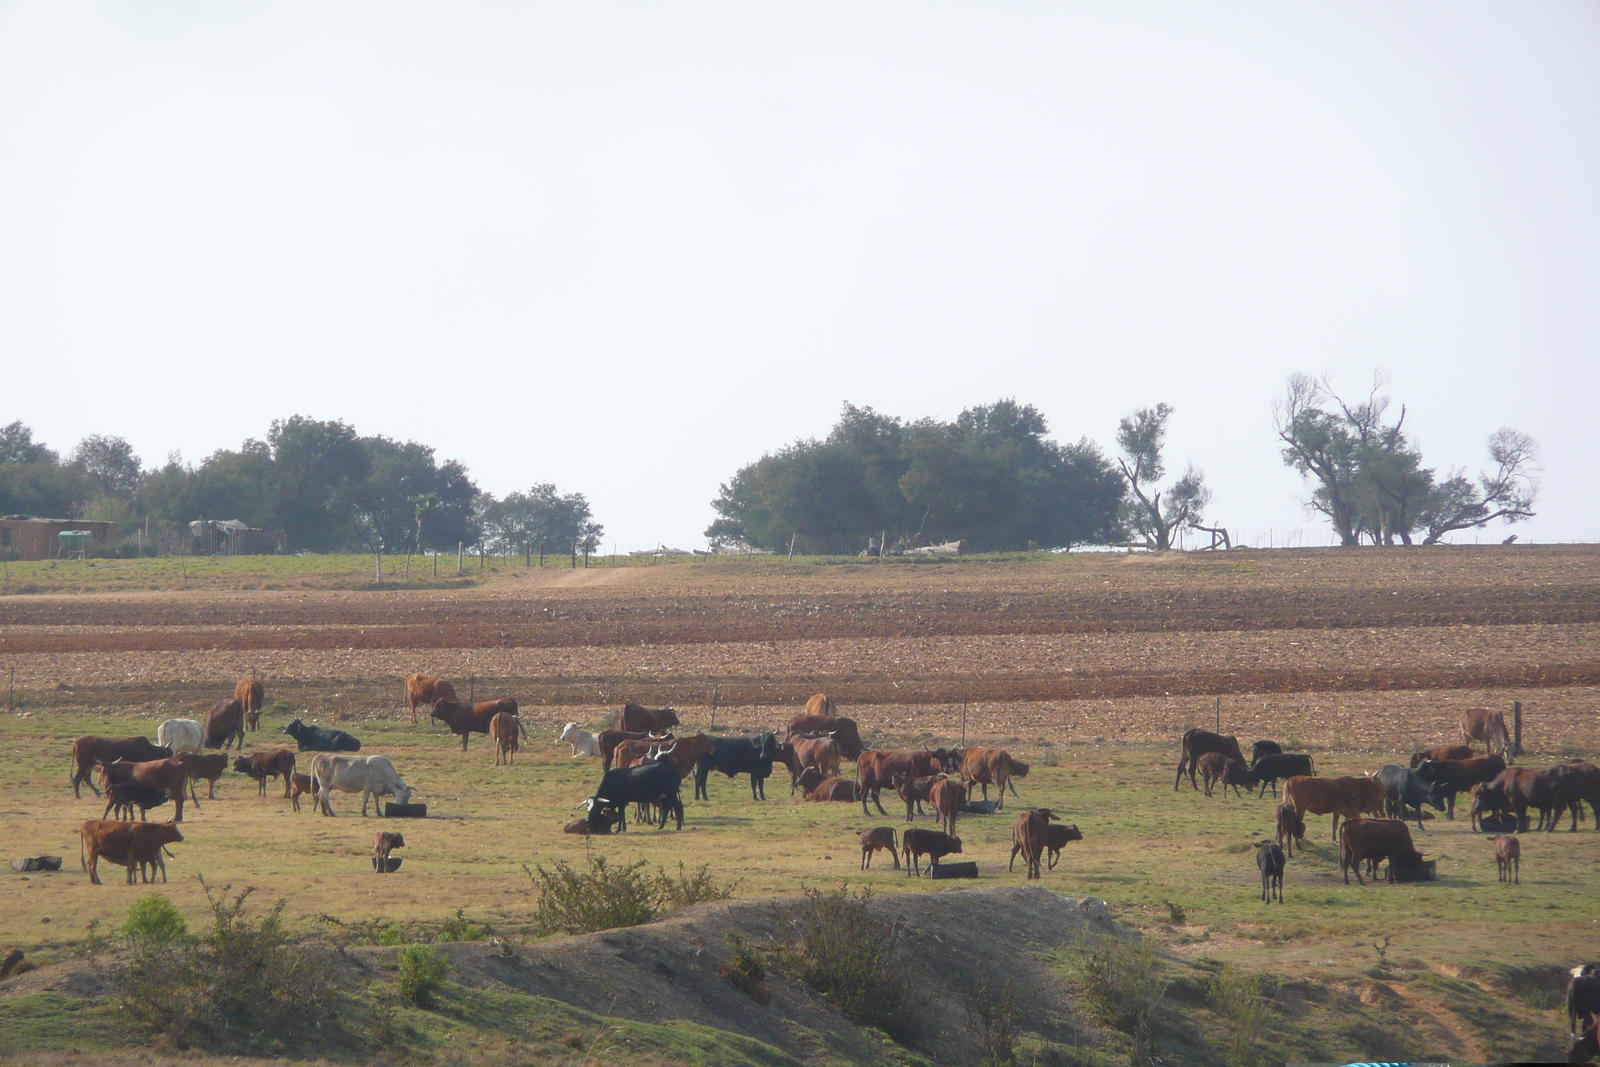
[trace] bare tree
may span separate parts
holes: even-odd
[[[1203,473],[1190,464],[1179,479],[1164,493],[1153,486],[1166,474],[1162,455],[1167,422],[1173,410],[1168,404],[1160,403],[1154,408],[1142,408],[1120,421],[1117,439],[1123,453],[1118,461],[1133,499],[1124,502],[1123,517],[1130,530],[1144,539],[1146,546],[1154,550],[1171,549],[1176,531],[1185,525],[1197,525],[1202,522],[1204,509],[1211,499],[1211,492],[1205,487]]]
[[[1449,479],[1435,487],[1420,517],[1422,526],[1427,531],[1423,544],[1436,544],[1448,533],[1469,528],[1482,528],[1497,518],[1511,524],[1533,516],[1532,505],[1538,493],[1538,444],[1530,435],[1503,426],[1488,438],[1488,449],[1496,470],[1480,474],[1477,484],[1470,482],[1461,470],[1453,471]]]

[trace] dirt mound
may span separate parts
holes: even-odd
[[[452,979],[468,987],[510,991],[550,998],[599,1014],[655,1023],[679,1019],[746,1036],[787,1052],[802,1063],[877,1061],[882,1045],[828,1008],[822,998],[799,986],[769,976],[770,1004],[761,1006],[718,976],[717,963],[731,958],[730,932],[757,946],[788,940],[784,919],[792,899],[702,904],[648,925],[506,948],[470,942],[447,945]],[[900,952],[915,976],[913,997],[919,1005],[918,1047],[940,1063],[976,1063],[981,1053],[967,1013],[983,980],[997,987],[1009,979],[1029,1002],[1025,1028],[1052,1040],[1070,1042],[1073,1014],[1060,978],[1040,957],[1089,933],[1134,936],[1114,922],[1099,899],[1070,900],[1041,888],[1004,887],[873,898],[871,912],[901,929]],[[395,948],[360,948],[347,953],[354,967],[383,974],[395,970]]]

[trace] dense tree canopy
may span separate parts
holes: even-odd
[[[910,423],[848,404],[826,439],[797,442],[739,470],[712,504],[719,517],[706,532],[717,543],[745,542],[775,551],[788,546],[792,537],[800,551],[829,553],[857,552],[886,532],[891,543],[930,543],[962,539],[974,550],[1006,550],[1110,541],[1118,537],[1117,514],[1123,483],[1111,465],[1088,440],[1062,445],[1047,438],[1048,425],[1037,409],[1009,399],[964,410],[954,422],[925,419]]]
[[[488,501],[481,517],[490,547],[503,551],[521,551],[525,546],[534,549],[544,546],[565,552],[575,546],[580,551],[595,551],[605,528],[594,522],[587,499],[580,492],[562,496],[553,484],[534,485],[528,493],[513,493],[499,501]]]

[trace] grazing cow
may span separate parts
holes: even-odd
[[[300,752],[358,752],[362,743],[349,733],[341,730],[311,726],[303,723],[302,719],[296,718],[286,725],[281,732],[292,737],[296,742]]]
[[[1421,763],[1414,773],[1432,786],[1432,796],[1446,803],[1447,818],[1452,819],[1456,795],[1481,783],[1490,781],[1507,768],[1504,760],[1497,754],[1460,761],[1448,760],[1432,760]]]
[[[145,880],[153,883],[155,870],[159,870],[164,882],[168,879],[161,853],[164,845],[184,841],[183,836],[172,821],[161,823],[143,823],[97,820],[89,820],[82,824],[80,831],[80,860],[82,868],[90,874],[91,884],[103,884],[98,875],[98,861],[102,858],[127,867],[127,884],[134,884],[136,867],[144,877],[144,868],[150,867],[152,872]]]
[[[227,750],[236,740],[238,750],[242,752],[245,734],[244,721],[244,709],[242,703],[234,699],[219,700],[203,716],[204,747]]]
[[[503,698],[496,700],[470,704],[456,701],[437,701],[430,712],[430,719],[437,719],[445,723],[451,732],[461,737],[461,750],[466,753],[469,735],[474,732],[489,735],[490,723],[496,714],[504,713],[514,717],[518,716],[518,704],[513,698]]]
[[[101,785],[132,782],[163,791],[174,803],[174,821],[183,822],[183,808],[187,786],[187,770],[182,760],[174,757],[163,760],[155,760],[132,763],[120,762],[100,764]],[[194,805],[199,808],[198,799]]]
[[[312,777],[308,774],[294,773],[292,777],[292,788],[290,796],[293,810],[298,813],[301,809],[300,800],[301,795],[311,795],[314,805],[317,799],[315,794]]]
[[[1255,784],[1251,779],[1249,770],[1243,762],[1229,758],[1217,752],[1207,752],[1200,756],[1198,762],[1203,782],[1205,796],[1209,797],[1213,795],[1213,784],[1221,782],[1223,797],[1230,786],[1234,789],[1236,796],[1242,799],[1239,786],[1251,787]]]
[[[264,686],[253,674],[237,681],[234,692],[234,699],[240,702],[244,712],[246,729],[255,732],[259,727],[260,714],[264,703]]]
[[[96,736],[82,736],[74,742],[71,755],[75,767],[71,781],[75,798],[81,797],[80,786],[87,783],[98,797],[99,790],[90,779],[97,764],[125,761],[130,763],[166,759],[174,754],[170,748],[154,744],[143,736],[115,739]]]
[[[642,732],[650,734],[665,734],[681,723],[674,709],[670,708],[652,709],[631,703],[626,703],[619,717],[618,729],[633,732]]]
[[[1262,882],[1262,901],[1271,904],[1273,890],[1275,889],[1278,902],[1283,903],[1282,889],[1284,872],[1286,864],[1284,852],[1278,844],[1272,841],[1262,841],[1256,851],[1256,859]]]
[[[1568,787],[1579,801],[1588,803],[1595,818],[1595,830],[1600,833],[1600,767],[1584,761],[1574,761],[1567,764],[1571,777]],[[1575,805],[1575,814],[1581,814],[1581,805]]]
[[[163,722],[157,727],[156,744],[170,749],[173,756],[185,752],[202,752],[204,736],[200,722],[188,719],[170,719]]]
[[[1209,752],[1216,752],[1244,764],[1245,760],[1235,736],[1218,734],[1198,728],[1192,728],[1183,735],[1181,753],[1174,785],[1176,791],[1187,768],[1192,788],[1198,789],[1195,780],[1198,758]]]
[[[861,853],[860,870],[870,869],[872,856],[877,850],[888,849],[892,860],[894,869],[898,870],[900,866],[896,833],[894,827],[877,827],[863,831],[860,835]]]
[[[1292,804],[1284,803],[1277,808],[1275,823],[1277,844],[1283,846],[1288,856],[1293,856],[1294,847],[1297,843],[1304,851],[1305,826],[1302,815]]]
[[[1512,881],[1516,884],[1520,884],[1520,841],[1516,836],[1497,835],[1488,839],[1493,842],[1499,881]]]
[[[1442,801],[1433,797],[1430,784],[1421,778],[1413,771],[1399,764],[1385,764],[1373,776],[1382,784],[1385,795],[1385,813],[1388,818],[1398,818],[1404,820],[1412,816],[1408,813],[1414,810],[1419,830],[1423,830],[1421,805],[1425,802],[1432,804],[1436,810],[1442,810],[1444,806]]]
[[[1473,787],[1470,794],[1472,799],[1470,814],[1471,827],[1475,831],[1482,831],[1482,820],[1487,817],[1498,819],[1509,817],[1512,813],[1512,802],[1507,789],[1523,771],[1515,768],[1509,768],[1490,782]]]
[[[957,816],[962,806],[967,802],[969,794],[965,785],[941,776],[933,784],[929,792],[929,798],[938,822],[947,834],[954,838]]]
[[[1042,879],[1041,862],[1048,845],[1049,822],[1058,819],[1049,809],[1035,808],[1022,811],[1018,816],[1013,828],[1013,848],[1011,860],[1013,864],[1018,852],[1022,853],[1025,863],[1027,880]]]
[[[1075,825],[1057,825],[1046,822],[1045,850],[1048,858],[1047,869],[1053,870],[1059,861],[1061,852],[1067,843],[1083,840],[1083,836]],[[1010,870],[1022,846],[1014,834],[1011,855],[1007,870]]]
[[[1289,753],[1267,753],[1254,758],[1249,770],[1251,785],[1260,784],[1258,799],[1263,796],[1269,783],[1277,799],[1279,780],[1297,776],[1315,776],[1314,762],[1309,754]]]
[[[389,868],[390,855],[393,849],[405,846],[403,834],[397,832],[381,831],[375,835],[374,844],[374,861],[373,865],[376,872],[382,874],[390,873]]]
[[[931,872],[946,855],[963,852],[961,838],[951,836],[941,831],[919,828],[907,828],[901,835],[902,846],[907,874],[921,876],[919,857],[924,854],[929,856],[929,868]]]
[[[1258,740],[1252,744],[1250,762],[1252,766],[1260,760],[1263,756],[1280,754],[1284,751],[1279,743],[1271,740]]]
[[[505,764],[509,766],[514,763],[514,756],[518,749],[519,735],[522,729],[520,717],[502,712],[495,715],[490,721],[489,735],[496,745],[495,765]]]
[[[1505,723],[1503,713],[1498,710],[1478,708],[1462,711],[1459,722],[1462,740],[1465,745],[1477,740],[1486,744],[1488,754],[1509,757],[1510,739]]]
[[[420,705],[432,705],[442,700],[457,701],[458,697],[451,683],[431,674],[415,673],[408,676],[404,681],[405,696],[409,703],[412,721],[415,726],[419,722],[417,710]]]
[[[914,822],[914,811],[919,810],[922,802],[930,801],[930,793],[936,782],[946,780],[942,773],[915,778],[909,778],[902,775],[896,775],[894,789],[896,793],[906,805],[906,823]]]
[[[118,820],[133,821],[134,809],[138,808],[138,819],[145,822],[145,813],[150,809],[169,802],[169,798],[164,790],[153,788],[133,782],[109,784],[106,789],[107,804],[101,819],[106,820],[115,813]]]
[[[357,756],[327,753],[319,753],[311,761],[314,796],[317,807],[325,816],[335,816],[330,801],[331,791],[362,793],[362,816],[366,817],[369,801],[377,806],[377,813],[381,818],[385,813],[377,798],[392,794],[400,805],[409,803],[415,791],[403,782],[390,760],[382,755]]]
[[[1009,768],[1008,787],[1013,796],[1020,796],[1015,787],[1015,780],[1026,778],[1030,770],[1029,763],[1012,758],[1009,762]]]
[[[859,799],[857,784],[851,780],[838,777],[827,777],[816,783],[805,795],[804,799],[814,801],[831,801],[854,802]],[[807,769],[809,773],[814,769]]]
[[[625,741],[646,740],[658,740],[646,732],[614,730],[603,730],[597,736],[597,744],[602,762],[602,772],[611,770],[617,747]],[[665,741],[670,738],[660,738]]]
[[[1573,976],[1569,983],[1566,995],[1566,1005],[1569,1016],[1569,1033],[1577,1031],[1580,1018],[1585,1029],[1589,1028],[1600,1013],[1600,974],[1583,967],[1582,972]]]
[[[836,706],[833,700],[825,694],[817,693],[807,700],[804,710],[805,715],[817,715],[831,717],[836,717]]]
[[[1360,868],[1362,862],[1372,863],[1374,872],[1378,861],[1387,859],[1388,863],[1386,878],[1387,882],[1396,882],[1396,865],[1412,866],[1422,863],[1423,857],[1415,848],[1405,823],[1399,820],[1356,818],[1348,819],[1339,837],[1340,855],[1340,868],[1347,886],[1350,872],[1353,868],[1359,884],[1365,885]]]
[[[1581,769],[1584,765],[1573,763],[1540,768],[1524,780],[1521,804],[1516,794],[1512,794],[1513,805],[1516,809],[1521,830],[1527,830],[1526,807],[1538,808],[1540,815],[1538,828],[1547,832],[1554,831],[1563,813],[1571,811],[1571,830],[1576,832],[1584,795],[1585,775]]]
[[[750,774],[752,799],[765,800],[764,784],[778,755],[779,744],[775,732],[766,731],[749,738],[713,738],[711,751],[699,757],[695,765],[695,798],[709,800],[706,782],[711,770],[719,771],[730,778],[740,774]]]
[[[1015,762],[1006,750],[995,747],[971,747],[961,753],[960,773],[969,792],[974,786],[981,787],[983,800],[987,800],[987,788],[990,783],[997,786],[996,810],[1003,810],[1004,796]]]
[[[830,735],[838,745],[842,759],[856,761],[866,749],[861,740],[856,722],[848,717],[800,714],[791,720],[785,735],[786,740],[803,735]]]
[[[1581,1034],[1570,1036],[1566,1063],[1571,1064],[1589,1064],[1600,1060],[1600,1032],[1595,1025],[1590,1025]]]
[[[1454,744],[1436,746],[1433,748],[1416,752],[1411,757],[1409,767],[1414,770],[1425,760],[1465,760],[1473,758],[1477,754],[1470,746]]]
[[[296,761],[295,754],[284,747],[277,750],[252,752],[249,756],[238,757],[234,763],[234,770],[256,780],[258,784],[258,795],[264,798],[267,794],[267,782],[269,778],[282,777],[284,789],[283,799],[290,799]]]
[[[601,754],[596,735],[589,731],[581,729],[573,722],[567,722],[559,735],[558,741],[569,743],[573,749],[571,758],[590,757],[598,758]]]
[[[1366,814],[1382,816],[1385,809],[1385,798],[1382,784],[1372,777],[1326,777],[1296,776],[1287,781],[1284,788],[1285,803],[1293,806],[1297,816],[1303,817],[1307,812],[1315,815],[1332,814],[1333,836],[1337,840],[1337,826],[1340,818],[1351,819]]]
[[[796,737],[779,745],[780,760],[786,765],[791,774],[791,796],[793,794],[801,772],[808,767],[815,767],[823,772],[825,776],[836,776],[840,773],[841,759],[838,744],[829,737],[808,738]]]
[[[665,809],[658,829],[665,829],[668,814],[675,814],[678,830],[683,827],[683,807],[680,790],[682,776],[676,764],[668,759],[627,768],[619,768],[605,772],[595,794],[585,802],[591,826],[599,833],[606,822],[605,813],[608,809],[615,812],[620,829],[626,831],[626,805],[631,803],[642,804],[662,803]]]
[[[206,780],[208,784],[208,799],[215,799],[214,791],[215,783],[228,768],[228,757],[225,752],[202,754],[195,752],[180,752],[175,757],[183,762],[187,773],[191,797],[198,806],[198,798],[195,792],[195,783],[199,780]]]
[[[896,776],[914,778],[943,773],[945,767],[938,754],[927,750],[897,752],[887,751],[864,752],[856,761],[857,779],[862,791],[861,795],[864,815],[871,816],[866,806],[869,797],[877,805],[880,814],[888,814],[881,804],[880,793],[883,788],[894,789]]]

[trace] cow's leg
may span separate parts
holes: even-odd
[[[1181,754],[1179,763],[1177,767],[1173,790],[1178,791],[1184,772],[1187,758],[1187,752],[1186,750]]]
[[[886,816],[887,812],[883,807],[881,801],[881,787],[877,787],[873,789],[873,803],[877,806],[879,813]]]

